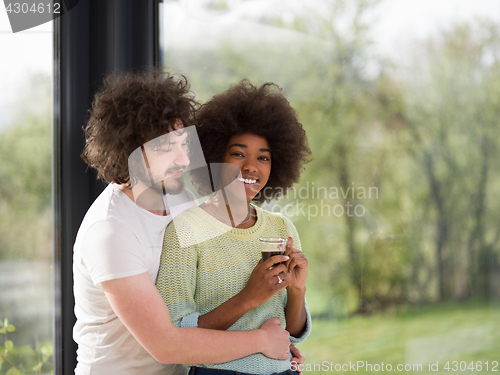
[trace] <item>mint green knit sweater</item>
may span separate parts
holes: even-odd
[[[245,286],[253,270],[261,257],[259,237],[293,237],[294,246],[301,250],[300,240],[294,226],[284,215],[269,212],[253,206],[257,213],[257,222],[253,227],[246,229],[237,229],[231,228],[217,220],[198,207],[192,207],[174,219],[167,228],[165,234],[159,272],[156,285],[170,311],[174,324],[179,327],[197,327],[198,317],[212,310],[240,292]],[[281,290],[267,302],[249,311],[228,329],[231,330],[247,330],[258,329],[268,318],[277,317],[281,320],[283,329],[286,325],[285,312],[287,297],[286,290]],[[270,359],[261,354],[254,354],[240,359],[220,364],[197,365],[198,367],[222,369],[253,374],[269,374],[282,372],[290,369],[290,361]],[[306,305],[307,315],[306,330],[300,338],[291,338],[292,343],[299,343],[309,335],[311,328],[311,319]]]

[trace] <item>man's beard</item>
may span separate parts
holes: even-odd
[[[158,194],[164,195],[168,194],[175,195],[181,193],[184,188],[184,181],[182,177],[175,178],[170,178],[161,181],[149,187]]]
[[[164,172],[164,176],[153,176],[149,168],[146,169],[144,174],[139,174],[136,176],[138,180],[142,182],[144,185],[148,186],[147,190],[150,190],[157,194],[162,195],[170,194],[173,195],[179,194],[184,188],[184,181],[182,176],[178,177],[165,177],[170,174],[179,172],[179,168],[177,166],[176,168],[172,168]],[[151,184],[155,180],[159,181],[151,185]]]

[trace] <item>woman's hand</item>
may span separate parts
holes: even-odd
[[[231,298],[206,314],[199,316],[198,321],[198,328],[204,328],[222,330],[226,330],[245,314],[252,309],[262,304],[270,299],[279,291],[285,288],[289,284],[283,280],[287,268],[284,262],[288,261],[290,257],[283,255],[275,255],[264,262],[260,261],[254,269],[246,285],[241,292]],[[283,262],[283,264],[272,265]],[[280,280],[276,275],[280,275]]]
[[[305,358],[300,352],[294,345],[290,345],[290,353],[292,354],[291,365],[291,369],[297,371],[299,375],[303,374],[302,373],[303,367],[304,369]]]
[[[299,250],[293,246],[293,240],[291,236],[287,238],[288,241],[286,247],[284,255],[291,257],[286,263],[288,270],[284,276],[284,280],[288,282],[287,290],[295,289],[296,290],[305,290],[305,284],[307,276],[307,271],[308,261],[304,254]]]
[[[279,291],[288,286],[288,282],[283,279],[288,267],[284,264],[277,264],[277,263],[289,261],[289,257],[285,255],[276,255],[271,257],[264,262],[260,261],[254,269],[244,289],[239,293],[241,298],[249,305],[249,309],[259,306],[270,299]]]

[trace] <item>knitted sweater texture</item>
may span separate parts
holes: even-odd
[[[261,258],[259,237],[293,237],[294,246],[301,250],[300,240],[293,224],[281,214],[271,213],[253,205],[257,213],[257,221],[253,227],[246,229],[232,228],[214,218],[199,207],[192,207],[180,215],[169,224],[165,234],[159,272],[156,285],[170,311],[174,324],[179,327],[197,327],[199,316],[209,312],[240,292],[245,287],[253,270]],[[287,301],[287,291],[283,289],[265,303],[249,311],[228,329],[239,331],[257,329],[269,318],[278,317],[285,329],[285,309]],[[270,359],[261,354],[254,354],[244,358],[220,364],[204,364],[197,367],[222,369],[253,374],[270,374],[282,372],[290,369],[290,361]],[[307,315],[306,329],[300,338],[291,338],[292,343],[296,344],[302,341],[309,335],[311,328],[311,318],[306,305]]]

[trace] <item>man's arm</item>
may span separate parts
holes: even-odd
[[[271,358],[282,359],[287,359],[290,343],[287,332],[279,327],[279,319],[273,318],[264,323],[259,330],[238,332],[217,331],[198,328],[178,328],[172,323],[169,311],[148,274],[144,273],[139,275],[106,281],[101,284],[108,300],[118,317],[143,347],[158,361],[162,363],[198,364],[205,363],[221,363],[244,357],[259,352]]]

